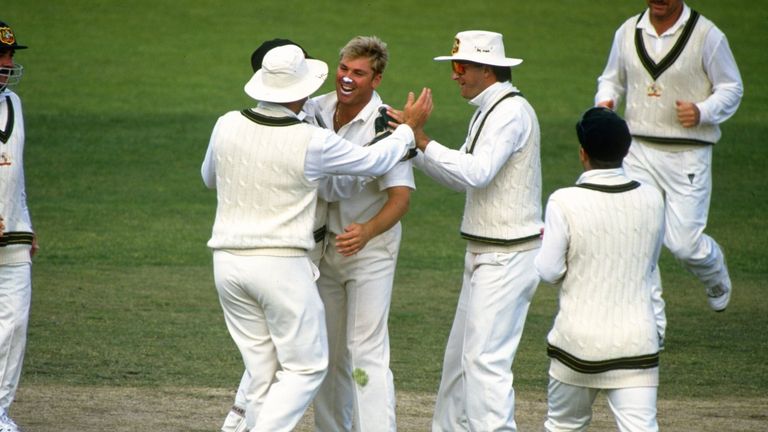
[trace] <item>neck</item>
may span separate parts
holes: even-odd
[[[683,11],[682,2],[679,9],[673,13],[663,17],[655,16],[652,13],[650,16],[650,21],[655,30],[657,35],[661,35],[673,26],[678,20],[681,16]]]
[[[333,121],[334,125],[334,128],[336,131],[354,119],[362,110],[368,102],[363,104],[351,105],[347,104],[337,103],[334,113]]]
[[[306,101],[306,99],[301,99],[303,100],[286,103],[282,103],[280,104],[284,106],[296,114],[297,114],[302,111],[303,106]]]

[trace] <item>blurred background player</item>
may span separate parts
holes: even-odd
[[[23,66],[13,63],[16,50],[28,48],[18,44],[14,32],[7,23],[0,21],[0,300],[0,380],[0,432],[19,432],[19,428],[7,413],[13,401],[19,382],[24,356],[31,297],[31,268],[32,258],[38,248],[26,201],[23,155],[25,140],[24,122],[20,97],[10,89],[22,78]]]

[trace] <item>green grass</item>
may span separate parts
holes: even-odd
[[[27,71],[17,92],[23,97],[27,130],[26,168],[29,203],[42,249],[34,265],[34,294],[23,383],[134,386],[188,385],[235,388],[243,367],[226,331],[212,282],[210,254],[206,247],[215,207],[215,195],[203,187],[198,171],[214,120],[223,112],[252,105],[241,89],[250,74],[249,54],[264,39],[288,36],[334,67],[339,47],[356,34],[377,34],[390,44],[391,60],[381,90],[384,100],[401,105],[407,90],[433,87],[436,107],[427,132],[452,147],[460,145],[472,109],[460,97],[445,65],[430,60],[449,51],[455,32],[478,27],[503,32],[508,54],[526,59],[512,77],[537,110],[542,128],[542,152],[545,194],[573,182],[580,172],[573,126],[580,113],[589,106],[615,30],[626,17],[642,9],[642,2],[574,1],[501,2],[485,1],[362,2],[343,9],[338,2],[311,1],[291,3],[241,1],[92,1],[4,0],[1,18],[12,24],[20,41],[32,48],[16,55]],[[764,219],[768,206],[764,169],[768,153],[768,85],[765,80],[768,1],[719,2],[704,0],[691,3],[726,32],[745,81],[746,94],[738,114],[723,127],[725,137],[715,149],[713,198],[708,231],[725,247],[736,290],[727,313],[715,314],[708,310],[702,288],[666,252],[661,260],[670,320],[666,352],[662,355],[661,397],[767,396],[768,309],[763,299],[768,271],[768,241]],[[464,197],[441,187],[418,173],[412,208],[406,218],[391,316],[392,364],[399,389],[432,392],[437,388],[443,352],[460,286],[464,243],[457,234]],[[542,284],[534,300],[515,365],[515,381],[519,391],[544,390],[546,383],[545,339],[556,308],[556,289]]]

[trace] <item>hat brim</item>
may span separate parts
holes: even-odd
[[[503,57],[497,58],[484,57],[457,54],[459,55],[447,56],[439,56],[434,58],[435,61],[465,61],[493,66],[512,67],[521,64],[524,60],[516,58],[507,58]]]
[[[286,103],[300,100],[311,95],[320,88],[327,78],[328,74],[328,67],[326,63],[322,61],[314,59],[306,59],[307,66],[309,70],[305,78],[290,86],[277,88],[268,85],[263,81],[264,69],[258,70],[244,86],[245,93],[252,98],[259,101],[279,103]]]

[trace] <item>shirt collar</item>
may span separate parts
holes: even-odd
[[[469,104],[479,107],[483,112],[504,95],[512,91],[517,92],[517,88],[512,85],[508,80],[504,82],[496,82],[484,90],[474,98],[469,101]]]
[[[313,99],[317,111],[324,113],[324,118],[327,114],[328,119],[332,121],[332,117],[338,102],[337,92],[333,91]],[[382,100],[376,91],[374,91],[370,100],[357,115],[356,117],[349,122],[349,124],[359,121],[365,121],[383,104]]]
[[[373,115],[375,115],[376,110],[382,105],[382,100],[375,90],[372,95],[371,99],[352,121],[353,122],[358,121],[363,121]]]
[[[306,115],[302,110],[298,115],[283,105],[275,103],[269,102],[260,101],[257,106],[257,111],[263,114],[267,115],[271,117],[294,117],[303,120]]]
[[[583,172],[575,183],[578,184],[587,183],[609,185],[615,185],[624,184],[631,180],[626,175],[623,168],[616,168],[612,169],[594,169]]]
[[[650,13],[648,8],[635,27],[641,29],[648,34],[655,37],[662,37],[668,35],[672,35],[685,25],[690,17],[691,13],[691,9],[687,4],[683,3],[683,10],[681,15],[677,21],[665,32],[661,35],[657,35],[656,31],[650,21]]]

